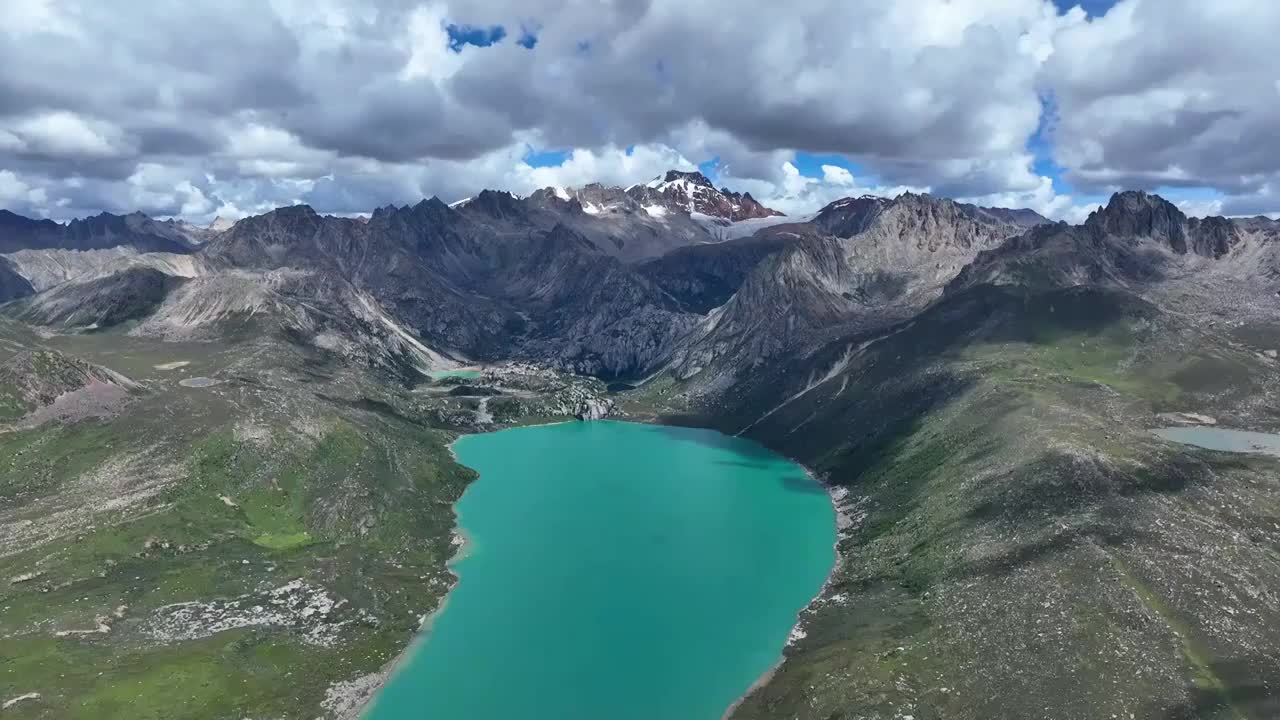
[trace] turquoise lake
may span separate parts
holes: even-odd
[[[1218,451],[1256,453],[1280,455],[1280,435],[1251,431],[1202,426],[1181,426],[1155,429],[1150,431],[1165,439]]]
[[[453,377],[472,379],[481,377],[482,372],[478,370],[471,370],[462,369],[458,370],[447,370],[430,372],[429,375],[432,379],[439,379]]]
[[[470,540],[463,557],[453,565],[460,579],[443,609],[366,714],[374,720],[604,720],[715,720],[779,659],[799,611],[817,594],[834,562],[835,518],[828,496],[799,466],[751,442],[710,431],[604,421],[521,428],[463,437],[453,446],[460,461],[480,474],[457,504],[459,522]]]

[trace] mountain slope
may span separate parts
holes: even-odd
[[[32,294],[36,291],[31,282],[18,271],[13,262],[0,256],[0,303],[6,302]]]
[[[838,489],[847,518],[839,567],[825,596],[804,619],[806,637],[791,648],[780,672],[741,707],[735,717],[837,717],[848,707],[867,717],[1106,717],[1268,717],[1275,711],[1262,688],[1276,683],[1280,668],[1262,659],[1275,643],[1280,604],[1256,591],[1280,581],[1280,568],[1271,556],[1278,513],[1274,459],[1226,456],[1168,445],[1146,433],[1161,412],[1198,411],[1235,427],[1276,428],[1276,367],[1229,336],[1187,323],[1126,292],[1079,287],[1026,295],[1011,287],[978,286],[949,296],[892,331],[834,342],[814,356],[765,367],[705,417],[801,459]]]
[[[908,192],[892,200],[869,197],[833,202],[806,225],[776,227],[775,232],[795,234],[794,242],[753,268],[733,297],[703,322],[698,335],[676,357],[674,366],[681,377],[703,376],[697,381],[712,387],[723,387],[742,369],[754,367],[783,352],[802,352],[827,338],[859,328],[879,326],[910,315],[941,293],[942,287],[982,250],[989,249],[1022,232],[1022,227],[1006,223],[976,207]]]
[[[884,230],[910,224],[881,225],[880,201],[847,205],[855,243],[869,241],[858,266],[843,266],[836,239],[777,255],[724,308],[780,300],[776,317],[742,325],[742,345],[771,343],[803,307],[807,327],[796,343],[716,386],[700,378],[656,384],[652,392],[686,400],[688,414],[677,419],[752,437],[808,465],[831,486],[842,510],[841,560],[825,593],[802,617],[803,631],[778,672],[735,710],[734,717],[1088,717],[1271,717],[1280,708],[1271,689],[1280,679],[1268,649],[1276,646],[1280,600],[1258,589],[1280,583],[1280,566],[1274,560],[1280,504],[1276,460],[1262,455],[1228,455],[1168,444],[1145,431],[1182,412],[1211,417],[1228,427],[1280,430],[1274,346],[1280,344],[1280,283],[1269,267],[1274,247],[1270,221],[1188,220],[1158,197],[1122,193],[1082,226],[1043,226],[978,251],[983,235],[934,224],[923,238]],[[923,263],[923,270],[941,270],[964,249],[977,257],[941,290],[944,273],[913,272],[897,298],[919,293],[923,305],[886,303],[877,323],[837,325],[846,314],[831,290],[849,286],[890,252],[921,259],[942,250],[943,263]]]
[[[66,281],[107,275],[133,267],[150,267],[176,277],[192,277],[201,273],[203,269],[196,255],[162,252],[150,252],[140,253],[127,245],[109,248],[85,250],[47,249],[25,249],[3,255],[13,269],[31,284],[36,291],[42,291]]]
[[[640,266],[640,271],[658,285],[685,309],[703,315],[722,305],[737,292],[748,275],[761,261],[800,238],[803,230],[794,228],[790,225],[778,225],[763,229],[748,237],[719,243],[694,245],[673,250]]]
[[[660,288],[568,226],[558,224],[546,230],[523,223],[528,207],[510,195],[484,192],[459,212],[434,199],[410,208],[388,209],[374,214],[367,223],[319,216],[308,208],[288,209],[239,222],[201,252],[215,264],[260,269],[294,267],[332,274],[375,297],[429,344],[475,358],[524,357],[546,360],[587,373],[609,376],[640,372],[665,359],[677,337],[690,323]]]
[[[181,279],[151,268],[136,267],[101,276],[88,276],[79,281],[66,282],[5,308],[5,314],[27,323],[45,326],[62,326],[66,328],[95,329],[145,317],[154,311]]]

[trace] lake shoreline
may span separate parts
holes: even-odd
[[[446,607],[461,578],[453,569],[455,564],[465,558],[472,542],[459,522],[457,505],[479,479],[479,473],[451,505],[454,519],[451,531],[451,541],[454,551],[444,562],[451,579],[444,593],[433,609],[421,617],[419,626],[409,643],[394,657],[373,673],[350,681],[359,687],[359,698],[350,698],[352,706],[347,712],[340,711],[332,716],[336,720],[358,720],[366,715],[372,707],[377,696],[397,673],[403,670],[409,659],[429,637],[427,631]],[[470,468],[459,460],[454,445],[464,437],[522,427],[537,427],[562,424],[579,421],[572,419],[565,419],[511,427],[486,429],[470,433],[460,433],[446,446],[454,462],[460,466]],[[335,685],[330,690],[331,694],[339,686]]]
[[[415,652],[420,649],[420,644],[428,641],[430,627],[447,606],[460,580],[453,568],[457,562],[464,558],[472,542],[460,524],[457,506],[480,478],[479,473],[453,503],[454,524],[451,530],[454,551],[445,562],[452,579],[436,606],[421,618],[419,627],[411,641],[378,671],[351,682],[360,684],[361,697],[351,711],[333,716],[338,720],[359,720],[367,715],[377,697],[395,675],[403,670]],[[798,612],[777,660],[751,683],[745,692],[731,703],[721,716],[721,720],[727,720],[750,695],[767,685],[787,661],[786,650],[804,637],[804,616],[829,595],[830,588],[843,560],[839,545],[847,536],[847,530],[852,524],[848,511],[847,490],[820,479],[812,469],[797,460],[778,454],[802,469],[808,479],[823,488],[833,509],[836,531],[833,543],[833,563],[819,590]],[[569,418],[545,422],[494,428],[460,434],[446,446],[454,462],[468,468],[458,457],[454,444],[465,437],[520,428],[544,427],[585,421]],[[686,427],[664,423],[654,420],[617,419],[612,421],[654,426]],[[714,428],[697,428],[714,431]]]
[[[821,602],[829,598],[834,579],[841,568],[844,557],[840,547],[841,542],[850,537],[850,531],[856,524],[847,489],[830,483],[818,477],[812,469],[795,459],[787,459],[803,469],[809,479],[824,489],[832,505],[836,527],[836,535],[833,545],[834,558],[832,567],[819,590],[811,600],[800,609],[777,661],[756,679],[723,713],[720,720],[728,720],[751,695],[767,686],[787,661],[786,650],[808,635],[804,632],[805,614],[811,611]]]

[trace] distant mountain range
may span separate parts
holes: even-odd
[[[718,343],[715,332],[727,332],[734,312],[749,305],[748,314],[768,314],[784,303],[817,325],[893,291],[895,281],[917,294],[931,292],[976,254],[1042,218],[1029,211],[996,211],[916,195],[831,204],[809,222],[795,223],[744,194],[716,188],[701,173],[672,171],[649,183],[623,188],[590,185],[577,189],[546,188],[524,198],[491,189],[449,207],[435,198],[410,206],[377,208],[367,220],[322,216],[306,206],[283,208],[215,229],[133,215],[101,215],[63,225],[5,214],[0,239],[6,258],[6,298],[30,297],[10,310],[30,322],[101,327],[131,319],[140,323],[133,331],[209,336],[237,304],[222,296],[228,274],[258,287],[275,287],[284,272],[301,273],[327,287],[345,287],[372,300],[441,355],[478,359],[527,358],[607,377],[636,377],[652,372],[681,352],[687,359],[699,343]],[[825,238],[848,239],[861,227],[891,226],[895,233],[930,233],[936,228],[964,236],[898,253],[887,239],[882,252],[871,253],[869,244],[854,244],[843,254]],[[797,280],[815,285],[806,297],[775,297],[768,278],[811,269],[834,274]],[[718,331],[702,328],[706,311],[727,301],[743,282],[749,290],[719,313]],[[805,257],[804,269],[772,265],[748,276],[767,254],[786,249],[786,263]],[[169,306],[180,302],[188,319],[182,328],[155,329]],[[946,269],[932,271],[933,280],[907,281],[917,264],[946,256]],[[725,230],[745,221],[760,232],[754,237],[725,242]],[[848,273],[855,286],[836,290],[832,284]],[[848,269],[874,254],[875,268]],[[127,302],[108,300],[103,294],[126,294]],[[690,272],[698,273],[699,288],[688,285]],[[800,286],[787,283],[785,292],[800,292]],[[903,220],[913,212],[930,216]],[[768,345],[783,341],[771,333]]]
[[[0,288],[7,299],[26,298],[8,310],[29,321],[68,327],[138,321],[132,332],[216,337],[218,324],[231,320],[247,296],[223,297],[229,286],[266,289],[301,281],[367,299],[441,355],[482,360],[524,358],[606,377],[643,377],[668,365],[697,386],[720,387],[744,368],[838,337],[911,317],[945,294],[979,283],[1051,284],[1155,282],[1185,255],[1235,266],[1243,278],[1270,278],[1276,224],[1265,220],[1187,219],[1172,203],[1141,193],[1120,193],[1078,228],[1048,221],[1031,210],[984,208],[911,192],[892,198],[866,196],[834,201],[803,222],[794,222],[743,194],[716,188],[700,173],[673,171],[646,184],[618,187],[546,188],[524,198],[491,189],[451,206],[433,198],[411,206],[378,208],[366,220],[324,216],[303,205],[204,228],[132,215],[103,214],[64,225],[0,213]],[[181,329],[160,322],[176,302],[185,309]],[[750,225],[753,234],[726,241],[723,229]]]

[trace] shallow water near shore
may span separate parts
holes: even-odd
[[[443,608],[366,714],[375,720],[530,719],[715,720],[777,661],[800,610],[818,593],[834,562],[835,516],[827,493],[798,466],[752,442],[709,431],[614,422],[589,422],[521,428],[461,438],[454,446],[458,459],[481,474],[457,505],[460,526],[470,540],[465,555],[453,566],[460,579]]]
[[[428,376],[435,380],[447,378],[456,378],[473,379],[481,377],[482,373],[480,370],[470,369],[458,369],[454,370],[431,371]]]
[[[1280,456],[1280,435],[1275,434],[1215,427],[1195,426],[1185,426],[1153,429],[1151,432],[1165,439],[1208,449],[1231,452],[1261,453]]]

